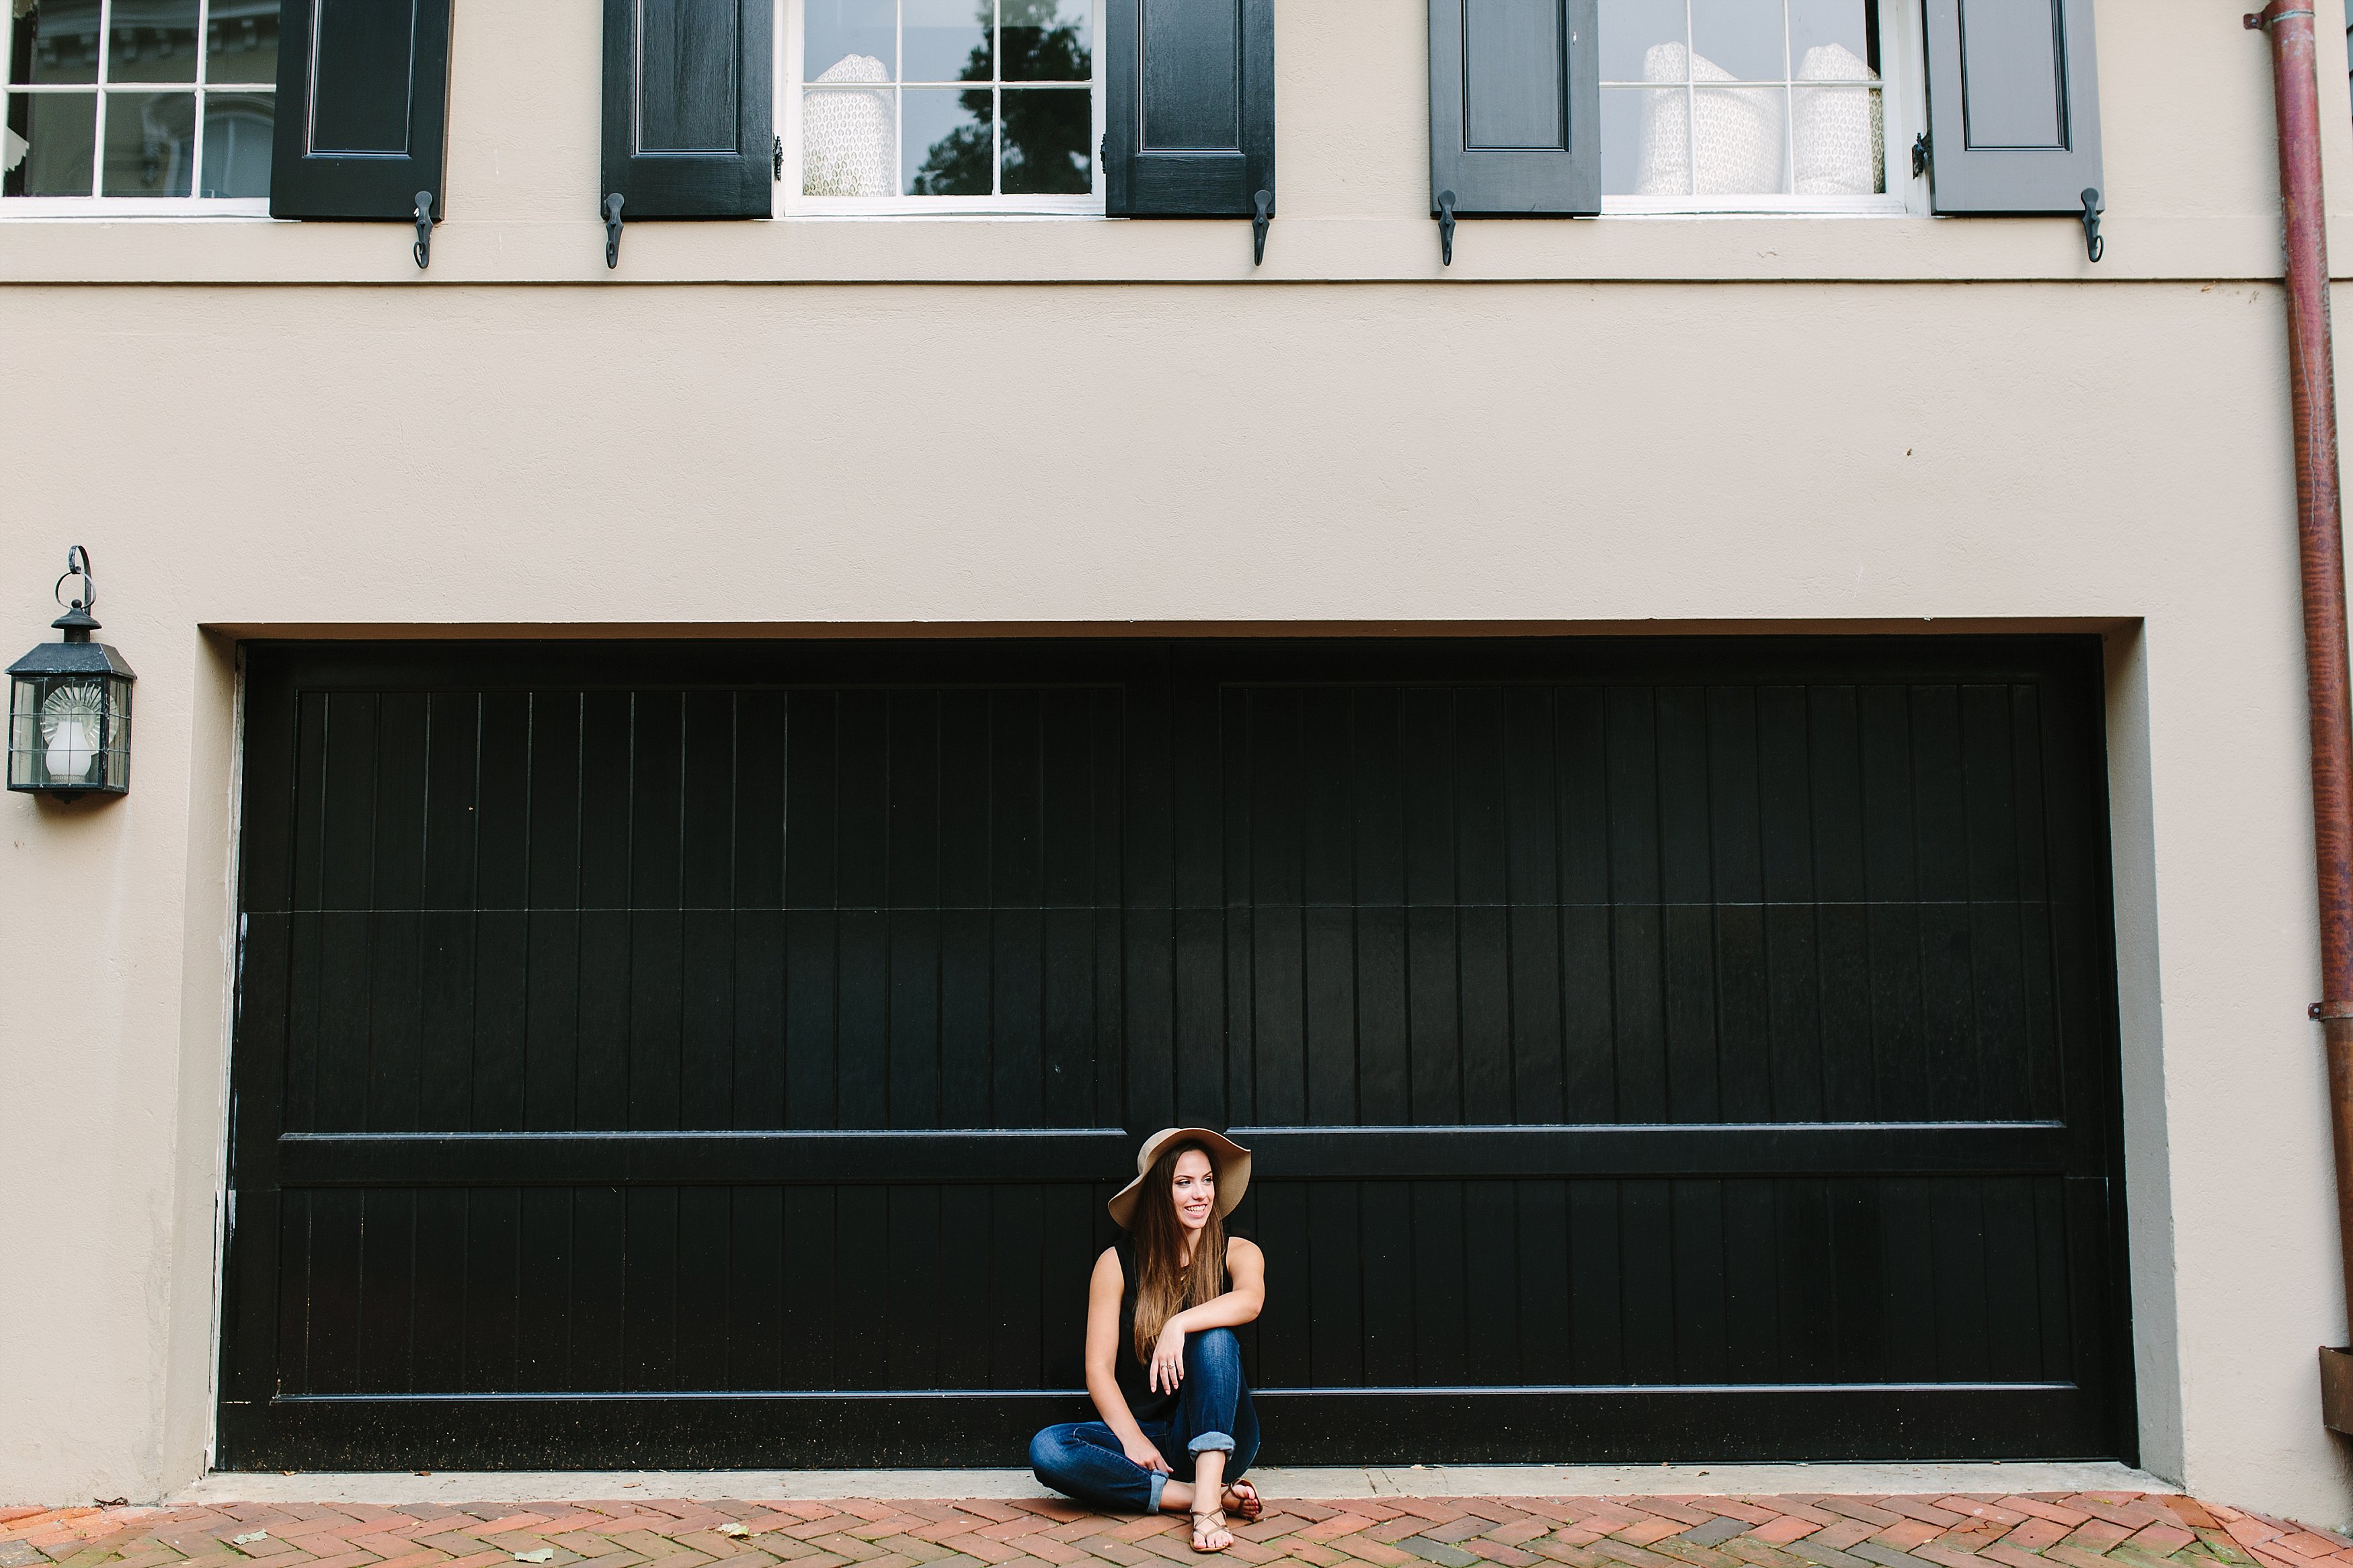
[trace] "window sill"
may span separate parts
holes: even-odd
[[[776,221],[832,220],[913,222],[985,219],[1021,222],[1101,219],[1108,216],[1100,201],[1085,206],[1019,208],[952,205],[921,207],[861,204],[853,199],[800,198],[773,216]]]
[[[1912,214],[1903,195],[1891,194],[1864,196],[1794,198],[1767,196],[1713,198],[1688,202],[1672,198],[1604,195],[1601,216],[1605,217],[1748,218],[1900,217]]]
[[[124,197],[0,197],[0,223],[41,219],[116,221],[127,219],[210,222],[224,219],[269,218],[269,198]]]

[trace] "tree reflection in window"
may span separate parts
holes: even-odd
[[[1092,97],[1082,87],[1013,86],[1017,83],[1086,83],[1092,78],[1092,59],[1084,26],[1061,15],[1063,0],[1001,0],[1001,8],[984,0],[976,17],[986,38],[993,22],[1001,23],[1002,75],[986,42],[974,47],[958,79],[980,84],[958,96],[968,120],[932,143],[909,183],[909,194],[916,195],[1086,195],[1092,189]],[[1002,156],[1001,184],[991,160]]]

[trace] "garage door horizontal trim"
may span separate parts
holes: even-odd
[[[1661,1457],[1725,1460],[1897,1460],[1949,1458],[1957,1433],[1967,1432],[1969,1453],[1984,1458],[2073,1458],[2113,1455],[2099,1398],[2069,1385],[1870,1385],[1290,1392],[1253,1394],[1264,1434],[1263,1458],[1288,1465],[1412,1463],[1442,1447],[1457,1462],[1657,1462]],[[1084,1396],[993,1393],[681,1398],[306,1399],[222,1405],[220,1468],[561,1468],[590,1462],[629,1464],[638,1456],[683,1468],[867,1468],[976,1462],[1020,1463],[1029,1435],[1046,1422],[1090,1418]]]
[[[280,1184],[290,1187],[436,1187],[496,1185],[692,1185],[696,1184],[1097,1182],[1121,1175],[1132,1157],[1130,1134],[1117,1130],[931,1132],[881,1131],[427,1133],[289,1134],[279,1139]],[[1322,1180],[1989,1173],[2050,1173],[2066,1170],[2068,1130],[2050,1122],[1493,1126],[1433,1129],[1234,1129],[1236,1137],[1254,1150],[1261,1178]]]
[[[990,1183],[1097,1182],[1133,1160],[1133,1141],[1122,1131],[798,1131],[288,1134],[279,1140],[282,1184],[288,1186],[662,1185],[702,1184],[931,1183],[984,1179]]]
[[[1327,1179],[1602,1177],[2058,1173],[2066,1168],[2068,1130],[2055,1122],[1888,1122],[1884,1123],[1592,1124],[1544,1127],[1507,1125],[1438,1129],[1237,1128],[1234,1135],[1255,1151],[1259,1174]]]

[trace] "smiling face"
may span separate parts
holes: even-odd
[[[1178,1155],[1172,1179],[1172,1197],[1178,1223],[1188,1232],[1198,1233],[1209,1221],[1216,1203],[1216,1171],[1210,1157],[1196,1148]]]

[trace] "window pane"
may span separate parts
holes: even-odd
[[[1868,0],[1788,0],[1791,58],[1801,61],[1810,50],[1827,45],[1836,45],[1867,65],[1872,53],[1866,13]]]
[[[264,85],[276,81],[280,7],[277,0],[212,0],[208,24],[209,41],[206,79],[212,83]]]
[[[100,0],[45,0],[17,24],[11,64],[11,81],[17,83],[95,83],[98,72]]]
[[[1799,88],[1793,89],[1792,129],[1795,192],[1804,195],[1866,195],[1884,192],[1884,133],[1881,92],[1866,88]]]
[[[805,195],[887,197],[898,193],[897,163],[891,89],[810,89],[805,93],[802,126]],[[881,65],[870,58],[850,57],[835,68],[839,70],[861,63],[879,72]]]
[[[1632,81],[1653,79],[1645,73],[1645,57],[1658,45],[1671,43],[1679,47],[1686,41],[1685,0],[1601,0],[1599,15],[1601,78],[1606,80]],[[1677,63],[1676,75],[1680,80],[1682,65]]]
[[[6,195],[91,195],[95,109],[95,93],[13,95],[8,101],[6,151],[0,162],[11,163],[0,186]]]
[[[992,194],[992,149],[990,92],[987,89],[903,89],[902,194],[917,195],[987,195]]]
[[[1788,68],[1785,52],[1784,20],[1781,0],[1691,0],[1694,50],[1700,62],[1713,65],[1735,79],[1756,80],[1785,79]],[[1711,72],[1695,68],[1696,79],[1710,79]]]
[[[120,93],[108,94],[101,195],[112,196],[188,196],[193,191],[194,93]]]
[[[1003,193],[1083,195],[1092,190],[1092,104],[1090,92],[1074,89],[1042,89],[1003,92]]]
[[[1784,91],[1778,88],[1752,89],[1700,88],[1695,91],[1692,117],[1695,190],[1702,195],[1759,195],[1785,192]]]
[[[913,81],[987,81],[993,78],[993,0],[902,0],[903,79]]]
[[[805,0],[803,74],[806,80],[836,79],[828,73],[855,57],[863,57],[881,66],[880,79],[890,79],[895,58],[896,0]],[[866,75],[854,79],[876,79]]]
[[[272,149],[274,93],[240,94],[212,92],[206,96],[203,173],[199,195],[210,197],[261,197],[269,195]]]
[[[1007,80],[1087,80],[1092,79],[1092,40],[1090,10],[1087,0],[1002,0],[1004,76]]]
[[[116,0],[112,9],[108,68],[110,81],[147,81],[194,82],[196,78],[198,0]]]

